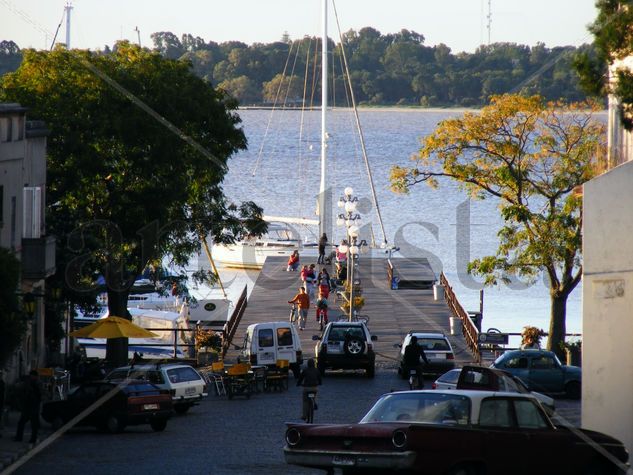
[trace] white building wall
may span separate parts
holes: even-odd
[[[584,185],[583,206],[583,369],[582,426],[604,432],[621,440],[633,455],[633,161],[629,161],[590,181]]]

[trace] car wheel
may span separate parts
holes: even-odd
[[[474,467],[467,465],[461,465],[456,467],[455,467],[448,471],[446,475],[475,475],[478,473],[477,472]]]
[[[367,367],[366,372],[367,377],[369,378],[373,378],[375,375],[375,364],[371,364],[371,365]]]
[[[113,415],[109,415],[106,420],[105,427],[108,432],[112,434],[122,432],[124,428],[124,425],[120,417]]]
[[[159,432],[163,431],[166,428],[167,424],[167,419],[165,418],[161,418],[159,419],[155,419],[150,422],[151,427],[154,431]]]
[[[300,375],[300,367],[298,363],[295,363],[289,366],[292,372],[295,379],[298,379]]]
[[[347,355],[354,357],[359,356],[363,354],[365,350],[365,342],[359,338],[351,338],[346,340],[344,346],[344,350]]]
[[[174,409],[176,413],[180,414],[184,414],[189,410],[191,406],[187,404],[177,404],[179,405],[174,405]]]
[[[565,392],[567,397],[571,399],[575,399],[576,400],[581,398],[581,386],[580,382],[576,381],[568,382],[565,386]]]
[[[317,368],[322,377],[323,375],[324,377],[326,369],[325,364],[317,364]]]
[[[59,430],[64,424],[64,422],[61,416],[55,416],[51,422],[51,426],[54,431]]]

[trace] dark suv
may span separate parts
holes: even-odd
[[[101,381],[89,382],[82,384],[69,394],[68,398],[64,400],[48,402],[43,405],[42,416],[44,420],[52,424],[53,428],[57,429],[77,416],[83,414],[77,425],[91,425],[114,433],[122,431],[127,425],[149,424],[154,431],[161,431],[165,429],[167,421],[172,414],[172,402],[170,394],[145,381],[128,380],[117,382]]]
[[[378,338],[371,335],[365,323],[359,322],[329,322],[325,328],[321,336],[314,335],[313,340],[318,341],[315,350],[317,368],[323,375],[326,369],[365,369],[368,377],[373,377],[375,372],[375,355],[372,342]]]

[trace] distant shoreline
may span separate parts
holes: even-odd
[[[388,112],[421,112],[440,113],[453,112],[457,113],[474,112],[479,112],[482,108],[447,107],[430,107],[428,108],[420,106],[358,106],[358,110],[365,111]],[[298,107],[286,108],[266,106],[240,106],[237,110],[282,110],[287,112],[292,111],[301,112],[302,108]],[[331,110],[351,110],[351,107],[327,107]],[[302,109],[305,111],[320,111],[321,107],[309,107]],[[605,114],[609,112],[606,109],[596,112],[596,114]]]

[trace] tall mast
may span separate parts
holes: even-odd
[[[70,1],[69,0],[66,4],[65,8],[66,16],[66,49],[69,50],[71,46],[70,44],[71,32],[71,10],[73,9],[72,5]]]
[[[326,117],[328,93],[328,57],[327,34],[327,4],[328,0],[322,0],[322,82],[321,121],[321,178],[319,192],[319,236],[326,232],[326,220],[329,210],[326,206],[326,158],[327,148]]]

